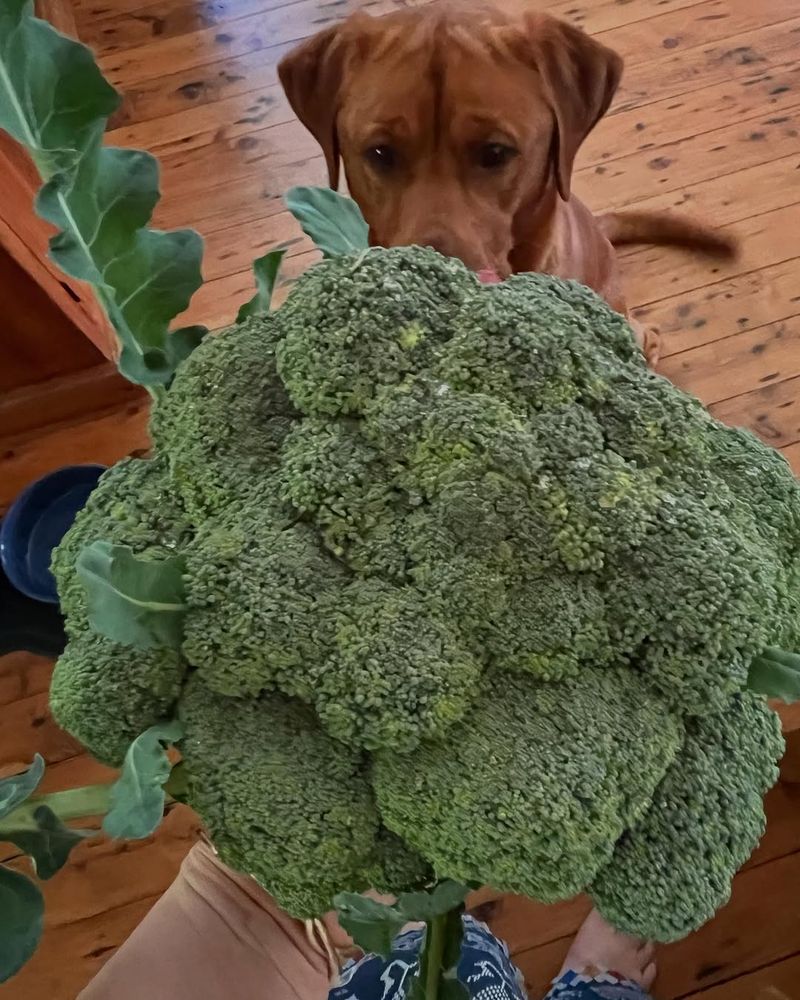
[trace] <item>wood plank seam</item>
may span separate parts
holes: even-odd
[[[673,297],[674,296],[662,296],[652,299],[637,300],[634,305],[637,309],[655,304],[660,301]],[[637,250],[628,258],[632,263],[635,268],[637,259],[641,259],[646,254],[652,251],[653,247],[649,246]],[[687,294],[707,286],[708,282],[701,283],[684,288],[682,286],[681,291],[672,294]],[[738,222],[751,222],[760,218],[777,214],[776,209],[768,212],[756,214]],[[786,256],[778,256],[769,263],[772,265],[795,259],[797,255],[791,253]],[[790,207],[796,207],[799,203],[793,203]],[[747,273],[737,271],[736,274]],[[730,277],[729,273],[723,277]]]
[[[676,996],[671,1000],[701,1000],[706,993],[745,978],[769,968],[778,963],[773,961],[751,968],[744,972],[726,979],[720,979],[706,989],[694,990]],[[767,993],[751,999],[753,1000],[794,1000],[782,994]],[[800,950],[783,957],[780,962],[790,961],[800,956]],[[736,1000],[750,1000],[743,997]]]
[[[309,252],[310,244],[299,235],[294,238],[289,238],[272,243],[266,241],[264,246],[288,247],[287,261]],[[792,207],[800,202],[792,201],[786,205],[774,207],[765,212],[747,213],[744,202],[742,211],[746,214],[737,214],[729,218],[723,225],[716,227],[711,223],[712,228],[729,228],[737,223],[745,222],[775,212],[781,207]],[[618,255],[622,260],[631,261],[634,268],[636,257],[651,248],[647,247],[635,247],[633,248],[622,248]],[[275,206],[271,201],[262,203],[274,209],[266,214],[254,214],[250,221],[250,225],[284,214],[286,209],[274,210]],[[793,159],[796,153],[771,159],[767,159],[756,165],[751,165],[741,171],[734,170],[724,176],[731,177],[745,170],[752,170],[767,163]],[[659,191],[659,196],[684,191],[690,192],[700,186],[709,184],[708,179],[686,186],[678,186],[667,191]],[[214,280],[249,273],[249,268],[237,268],[230,271],[222,269],[214,275]],[[215,241],[222,241],[226,230],[234,234],[241,229],[241,223],[228,227],[223,227],[212,231]],[[636,310],[640,310],[671,298],[672,294],[636,303]],[[737,273],[744,275],[764,268],[756,268]],[[724,279],[717,281],[703,283],[710,285],[721,283]],[[627,208],[635,208],[638,203],[634,202]],[[784,261],[795,259],[791,256],[783,259]],[[772,261],[773,266],[779,261]]]
[[[668,192],[662,192],[636,200],[635,204],[636,210],[657,211],[697,214],[698,199],[702,203],[702,195],[716,187],[714,178],[680,186]],[[797,205],[796,194],[786,184],[778,186],[777,199],[769,203],[769,207],[752,210],[747,214],[741,214],[746,208],[732,212],[721,219],[713,218],[711,212],[703,207],[702,214],[704,223],[713,229],[724,230],[764,214],[792,208]],[[775,168],[785,165],[788,172],[800,169],[800,153],[791,154],[749,166],[725,175],[730,183],[743,183],[749,177],[753,177],[766,166]],[[617,255],[619,259],[631,258],[641,251],[641,247],[633,246],[618,247]],[[726,207],[737,205],[752,207],[753,202],[744,198],[724,202]],[[738,276],[743,277],[750,272],[738,272]],[[664,205],[664,201],[672,201],[671,205]],[[677,195],[681,196],[679,201],[674,200]]]
[[[266,2],[264,7],[259,9],[251,9],[244,13],[237,13],[235,6],[225,7],[225,17],[213,19],[208,22],[208,27],[216,27],[222,24],[234,24],[238,21],[261,14],[274,13],[306,3],[308,0],[287,0],[274,4]],[[92,18],[93,28],[102,31],[105,24],[114,24],[129,18],[139,20],[156,20],[155,11],[164,9],[164,2],[155,2],[131,10],[109,13],[104,16]],[[198,29],[194,28],[180,34],[193,34]],[[142,44],[148,44],[158,39],[154,39]],[[189,3],[185,5],[188,9],[193,4]],[[180,37],[179,34],[171,37]]]
[[[736,277],[742,277],[756,274],[769,269],[780,263],[791,263],[796,261],[800,262],[800,257],[796,256],[790,256],[771,263],[758,268],[754,268],[746,271],[736,271]],[[642,310],[647,308],[669,300],[675,297],[674,295],[667,295],[659,298],[637,303],[633,311],[634,317]],[[724,283],[730,279],[729,274],[717,281],[709,282],[697,287],[704,288],[710,288]],[[769,322],[779,322],[791,318],[796,314],[792,313],[793,314],[772,319]],[[757,218],[760,216],[750,216],[738,221],[747,221],[753,218]],[[796,300],[800,302],[800,290]],[[632,255],[635,257],[637,253],[642,253],[638,251]]]
[[[197,25],[188,26],[185,31],[171,33],[168,37],[173,38],[193,34],[202,27],[212,28],[223,24],[235,24],[239,21],[269,13],[274,14],[299,6],[307,0],[292,0],[273,4],[266,1],[263,6],[245,7],[240,14],[235,8],[225,10],[225,18],[219,18],[214,11]],[[659,22],[665,20],[669,22],[677,13],[687,17],[697,8],[715,8],[713,0],[697,0],[679,8],[669,8],[654,15],[641,7],[642,16],[595,30],[589,29],[597,38],[646,21]],[[155,23],[161,20],[158,13],[164,10],[164,3],[153,3],[130,11],[109,13],[92,21],[93,37],[109,31],[111,27],[127,19]],[[567,5],[563,11],[555,10],[554,15],[563,19],[580,23],[579,9]],[[777,11],[771,20],[760,20],[760,26],[776,23],[783,19]],[[403,0],[400,6],[413,9],[416,5]],[[338,6],[338,3],[320,4],[320,9]],[[105,50],[109,55],[118,52],[121,46]],[[667,22],[664,33],[669,34],[673,27]],[[141,42],[143,46],[157,39],[153,37]],[[180,7],[187,10],[191,5],[187,4]]]
[[[763,108],[758,115],[742,121],[724,122],[716,127],[692,133],[648,149],[623,152],[619,155],[601,159],[600,163],[582,163],[575,173],[576,179],[583,180],[598,172],[597,168],[602,167],[603,171],[625,159],[633,163],[656,156],[666,158],[670,152],[680,153],[686,144],[701,137],[714,141],[715,135],[722,139],[722,133],[731,133],[735,140],[740,137],[736,133],[750,121],[766,118]],[[714,165],[720,168],[711,178],[702,178],[691,183],[695,185],[722,178],[767,163],[797,155],[792,151],[775,152],[775,142],[762,142],[755,147],[760,151],[758,157],[745,168],[732,160],[727,166]],[[268,165],[264,162],[271,154],[268,146],[263,155],[256,158],[244,160],[237,167],[236,175],[237,181],[260,176],[268,170]],[[295,119],[291,118],[283,123],[273,123],[263,128],[255,128],[247,132],[248,139],[255,142],[264,142],[275,129],[292,125]],[[185,167],[191,163],[191,154],[174,152],[163,158],[165,173],[169,178],[170,168]],[[654,188],[654,194],[667,195],[684,188],[677,173],[671,186]],[[310,158],[306,156],[282,164],[282,168],[287,171],[294,167],[303,165],[320,155],[316,154]],[[796,103],[781,109],[780,119],[788,118],[800,108],[800,100]],[[192,150],[192,154],[201,149],[213,154],[214,141]],[[786,130],[787,138],[794,139],[789,133],[797,130],[791,127]],[[307,138],[298,123],[297,134]]]
[[[665,99],[664,94],[651,100],[645,95],[640,99],[631,98],[611,108],[607,117],[611,117],[634,108],[644,108]],[[734,51],[749,48],[746,44],[747,40],[751,38],[753,31],[748,31],[715,41],[714,47],[733,41],[743,44],[733,46]],[[765,27],[782,28],[781,34],[795,34],[800,33],[800,18],[792,21],[780,22],[774,25],[768,25]],[[689,85],[693,82],[690,78],[686,83],[686,89],[669,93],[670,98],[678,98],[694,92],[695,88]],[[681,50],[681,54],[690,53],[697,49],[709,49],[708,43],[701,43],[695,46]],[[767,62],[764,68],[764,73],[770,73],[773,64]],[[640,65],[647,68],[650,64],[646,63]],[[623,76],[623,88],[626,80]]]
[[[216,105],[228,103],[245,104],[252,101],[268,89],[273,89],[278,85],[274,84],[269,87],[261,87],[237,93],[234,97],[219,97],[212,100],[193,103],[184,109],[150,117],[143,121],[119,126],[108,133],[109,142],[124,145],[136,145],[137,138],[126,140],[125,135],[136,131],[138,125],[156,125],[161,122],[185,117],[186,111],[203,108],[212,112]],[[629,155],[632,151],[615,156],[598,152],[592,154],[590,158],[581,153],[581,169],[612,163],[621,156]],[[288,106],[285,115],[265,126],[263,131],[286,126],[296,119]],[[800,69],[800,63],[792,61],[773,65],[772,69],[775,74]],[[736,121],[743,124],[761,117],[766,109],[761,107],[741,116],[737,116]],[[692,91],[692,96],[702,96],[705,91],[713,91],[719,89],[720,84],[711,84],[707,87]],[[707,129],[685,132],[675,140],[692,138],[705,133]],[[213,134],[207,142],[193,146],[193,150],[203,149],[217,141]],[[675,101],[672,96],[655,102],[650,106],[651,110],[659,104],[667,105]],[[241,131],[243,135],[252,135],[254,130],[249,129]],[[148,149],[159,148],[158,144],[148,143]],[[624,112],[629,115],[637,108]],[[602,123],[597,130],[602,134]],[[660,144],[655,144],[652,148],[660,148]],[[793,110],[798,106],[792,105]]]
[[[775,143],[755,143],[752,148],[757,151],[757,156],[744,167],[739,167],[733,157],[728,165],[719,167],[718,177],[734,177],[746,170],[752,171],[765,164],[787,160],[794,156],[793,152],[786,153],[786,140],[784,139],[784,148],[776,150]],[[657,187],[653,183],[653,193],[645,195],[643,200],[658,197],[663,198],[685,191],[690,193],[701,185],[710,185],[717,177],[706,177],[684,184],[677,170],[674,179],[665,187]],[[248,221],[249,225],[286,212],[278,196],[268,199],[258,199]],[[263,157],[243,164],[236,171],[237,181],[250,184],[262,177],[269,177],[269,169]],[[724,226],[729,226],[735,221],[740,221],[766,213],[762,210],[754,213],[748,212],[746,203],[742,202],[741,211],[727,217]],[[291,173],[294,168],[322,161],[319,154],[281,165],[281,172]],[[646,154],[641,153],[625,154],[631,165],[631,170],[643,168],[646,160],[654,151],[648,150]],[[689,137],[659,148],[658,152],[673,150],[679,155],[687,155],[683,143],[692,141]],[[592,167],[577,170],[576,178],[591,192]],[[706,136],[726,130],[734,134],[734,139],[739,139],[740,127],[738,123],[700,134]],[[213,233],[222,233],[227,229],[234,230],[237,225],[227,226],[223,224],[212,228],[207,224],[203,227],[207,236]],[[179,183],[169,170],[169,158],[166,158],[166,179],[169,184]],[[191,162],[180,159],[174,161],[178,169],[187,170]],[[269,129],[259,130],[250,133],[251,138],[264,138]],[[640,250],[633,250],[621,255],[628,257],[636,254]],[[593,209],[611,207],[610,203],[600,206],[592,204]],[[786,197],[793,197],[788,188]],[[169,197],[165,205],[169,208]],[[227,273],[238,273],[238,269]],[[795,143],[793,137],[790,145]]]
[[[742,137],[738,134],[747,123],[736,121],[646,150],[623,154],[614,160],[604,161],[603,166],[618,164],[624,159],[636,165],[648,158],[657,166],[659,160],[669,166],[671,158],[670,154],[676,155],[685,154],[687,145],[700,140],[713,142],[715,136],[721,139],[726,132],[736,141]],[[719,159],[715,162],[715,172],[709,177],[701,176],[691,183],[697,185],[711,181],[721,181],[746,169],[750,169],[798,155],[793,151],[775,152],[777,142],[752,143],[760,154],[744,167],[730,158],[726,165],[721,165]],[[654,186],[654,195],[665,196],[684,189],[679,171],[675,171],[674,179],[663,186],[663,177],[658,187]],[[624,194],[621,201],[616,199],[602,205],[602,209],[625,209],[643,199],[639,194],[631,198]],[[598,168],[590,166],[582,166],[573,174],[578,182],[588,179]],[[791,141],[788,145],[800,144],[800,129],[790,127],[785,130],[785,138]],[[764,134],[759,129],[749,133],[748,137]],[[726,142],[717,146],[720,150],[729,148]],[[787,112],[796,112],[800,104],[787,110]],[[742,221],[749,216],[743,216],[735,221]]]
[[[744,125],[764,117],[765,109],[761,108],[757,113],[741,118],[737,117],[735,122],[727,122],[712,128],[703,129],[686,133],[679,138],[665,143],[658,143],[648,147],[647,152],[653,154],[669,149],[677,147],[688,140],[697,138],[701,136],[712,136],[717,132],[736,126]],[[581,163],[577,173],[588,172],[598,166],[607,167],[628,156],[632,157],[645,152],[645,148],[641,146],[639,150],[623,152],[618,155],[605,156]],[[796,112],[800,107],[800,99],[798,102],[781,108],[780,115]],[[787,158],[797,154],[789,153],[782,156],[770,158],[759,162],[769,162],[773,159]],[[713,180],[719,177],[728,176],[726,174],[715,174]],[[669,189],[659,190],[659,194],[669,193]],[[794,68],[794,63],[787,63],[787,67]],[[667,101],[659,101],[650,106],[656,105]],[[735,169],[727,173],[736,173],[739,169]],[[695,90],[691,93],[695,95],[701,92]],[[713,85],[707,89],[715,89]],[[671,101],[672,97],[665,100]],[[700,181],[695,183],[704,183]]]
[[[208,51],[210,58],[200,55],[197,61],[191,62],[192,70],[213,67],[220,63],[248,55],[256,51],[266,59],[275,51],[298,43],[307,38],[309,33],[307,24],[303,29],[298,26],[297,31],[303,30],[303,34],[297,34],[293,31],[289,32],[290,37],[282,39],[278,42],[254,49],[248,49],[218,58],[219,51]],[[720,47],[734,40],[745,43],[741,46],[733,46],[734,49],[746,47],[746,41],[753,33],[753,29],[744,32],[740,32],[714,39],[713,47]],[[126,58],[144,57],[148,54],[147,50],[158,46],[158,40],[154,39],[124,50]],[[759,26],[759,30],[773,28],[779,25],[786,28],[786,32],[800,31],[800,18],[796,19],[764,23]],[[643,72],[656,63],[674,60],[674,54],[666,56],[660,53],[652,58],[636,64],[637,72]],[[115,57],[121,54],[116,52],[100,58],[101,69],[107,74],[119,71],[119,67],[114,66]],[[710,48],[707,41],[679,49],[681,58],[688,57],[696,50]],[[631,105],[622,105],[610,110],[609,117],[628,109]],[[140,84],[154,78],[136,74],[132,82]],[[308,0],[296,0],[296,2],[280,8],[283,12]],[[688,86],[687,90],[680,91],[671,96],[677,97],[692,91],[694,87]],[[656,101],[635,101],[636,106],[643,107]],[[241,20],[253,19],[264,16],[251,14]],[[153,59],[154,69],[159,69],[158,60]],[[618,29],[608,29],[610,31],[596,34],[606,34]],[[360,5],[368,8],[370,3]],[[663,95],[656,99],[662,101]],[[380,0],[373,1],[380,4]]]
[[[737,337],[742,336],[742,331],[737,330],[729,335],[716,338],[706,341],[701,345],[692,346],[670,354],[667,356],[671,359],[678,359],[701,346],[706,346],[710,344],[721,344],[732,340]],[[753,327],[748,328],[747,333],[756,333],[769,327],[796,319],[800,319],[800,312],[781,318],[776,318],[766,323]],[[714,401],[715,405],[737,397],[739,393],[719,399]]]

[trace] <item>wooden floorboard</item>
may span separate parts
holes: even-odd
[[[738,260],[724,264],[671,250],[639,248],[622,253],[627,295],[639,321],[658,327],[663,336],[662,373],[701,397],[720,420],[752,429],[800,469],[800,9],[794,0],[558,0],[539,5],[583,27],[626,56],[626,73],[611,112],[587,140],[577,163],[575,188],[596,211],[626,205],[691,212],[738,235],[742,243]],[[80,36],[97,50],[102,66],[123,95],[111,141],[153,150],[161,157],[164,196],[156,220],[162,226],[196,226],[206,239],[205,284],[186,316],[216,328],[230,322],[252,291],[251,260],[275,244],[288,247],[287,276],[293,278],[316,258],[280,198],[291,184],[325,182],[324,163],[314,143],[295,120],[274,76],[277,62],[294,42],[359,7],[377,14],[418,0],[157,0],[74,0]],[[702,931],[662,952],[658,1000],[800,1000],[800,785],[783,783],[768,797],[768,835],[736,882],[732,902]],[[188,810],[175,810],[156,837],[123,849],[92,839],[47,887],[48,915],[43,948],[22,974],[0,990],[3,1000],[70,1000],[125,939],[171,880],[198,827]],[[67,461],[111,461],[146,444],[146,407],[137,399],[83,418],[67,409],[60,423],[34,433],[21,418],[0,439],[0,509],[33,477]],[[112,778],[55,726],[47,711],[48,660],[16,653],[0,661],[0,774],[21,766],[38,749],[47,759],[46,790]],[[509,942],[537,1000],[589,905],[582,899],[551,907],[485,892],[478,910]],[[798,733],[786,773],[800,778]],[[786,725],[800,726],[800,713],[785,713]]]
[[[684,940],[661,949],[656,997],[677,999],[718,984],[735,980],[757,969],[783,961],[798,953],[798,929],[800,922],[800,895],[788,889],[800,879],[800,852],[795,852],[768,864],[742,872],[736,877],[734,896],[711,922]],[[535,998],[543,996],[552,977],[558,970],[570,942],[570,936],[515,953],[515,960],[523,973],[531,996]],[[792,1000],[800,998],[800,981],[787,996]]]

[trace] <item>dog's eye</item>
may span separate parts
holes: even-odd
[[[500,143],[484,143],[477,149],[477,156],[478,164],[483,168],[489,170],[501,168],[506,165],[517,155],[518,151],[513,147]]]
[[[365,158],[371,166],[380,171],[386,172],[392,169],[396,166],[397,158],[395,151],[392,147],[386,144],[380,144],[366,148],[364,155]]]

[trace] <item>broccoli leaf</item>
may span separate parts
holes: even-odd
[[[137,231],[148,224],[158,199],[158,163],[150,154],[130,149],[104,148],[102,144],[103,121],[96,123],[88,145],[73,171],[56,175],[43,186],[37,196],[36,207],[40,216],[63,230],[51,238],[50,245],[51,258],[69,275],[99,285],[106,285],[105,270],[126,252]]]
[[[101,301],[120,338],[119,371],[132,381],[148,384],[168,382],[173,372],[166,346],[168,324],[187,307],[192,295],[202,283],[200,264],[202,257],[202,239],[192,230],[163,232],[145,229],[159,196],[157,160],[142,151],[102,147],[102,121],[96,128],[89,145],[73,171],[54,176],[39,192],[36,209],[41,216],[61,229],[50,241],[50,256],[68,275],[95,284]]]
[[[287,192],[284,200],[289,210],[299,222],[302,229],[314,242],[325,257],[334,257],[369,248],[369,229],[359,208],[354,201],[327,188],[311,187],[294,187]]]
[[[240,307],[237,316],[237,322],[241,322],[250,316],[268,313],[270,309],[271,300],[282,261],[286,252],[286,249],[279,249],[270,252],[254,261],[253,266],[257,288],[256,295]]]
[[[67,169],[75,163],[96,127],[97,119],[105,119],[118,108],[119,95],[102,77],[90,49],[62,35],[45,22],[32,17],[33,0],[4,0],[0,6],[0,127],[27,148],[42,175],[48,177],[57,170]]]
[[[0,867],[0,983],[8,980],[24,965],[36,950],[42,933],[44,904],[41,892],[33,882],[23,875],[6,867]]]
[[[152,560],[136,557],[130,548],[97,540],[82,550],[76,562],[76,571],[86,590],[90,625],[94,631],[117,642],[143,649],[163,647],[179,648],[181,644],[185,611],[184,560],[181,556]]]
[[[51,258],[70,276],[90,282],[120,341],[118,367],[124,376],[153,390],[170,382],[176,365],[196,345],[197,337],[179,337],[174,344],[168,342],[168,324],[184,310],[201,282],[202,239],[192,230],[164,232],[146,229],[159,196],[157,162],[147,152],[103,147],[102,138],[108,117],[120,103],[117,93],[101,76],[90,50],[32,16],[32,2],[4,0],[0,12],[0,126],[28,148],[45,183],[35,202],[39,214],[61,230],[50,241]]]
[[[11,776],[0,780],[0,819],[8,815],[19,805],[29,797],[38,785],[44,773],[45,765],[43,757],[37,753],[28,769],[20,774]]]
[[[166,340],[166,353],[172,368],[177,368],[197,347],[209,332],[207,327],[200,325],[193,325],[180,328],[169,333]]]
[[[4,982],[15,974],[35,951],[41,937],[43,917],[43,896],[31,879],[10,869],[0,866],[0,982]],[[39,784],[44,772],[44,759],[37,753],[31,765],[25,772],[0,780],[0,840],[11,842],[33,858],[35,868],[40,877],[47,878],[63,865],[70,848],[60,844],[48,844],[48,834],[40,834],[37,819],[26,825],[20,823],[22,810],[18,809],[30,796]],[[49,808],[41,805],[32,815],[40,814],[41,821],[47,826],[61,825]]]
[[[50,807],[44,804],[35,804],[37,800],[26,802],[39,784],[45,767],[43,758],[37,753],[31,765],[24,773],[0,780],[0,841],[6,841],[14,844],[32,858],[37,875],[43,879],[49,879],[64,864],[72,847],[88,834],[83,831],[71,831],[64,826]]]
[[[368,953],[377,954],[387,957],[390,953],[393,940],[408,921],[407,917],[392,906],[355,893],[340,893],[333,900],[340,924],[358,946]]]
[[[185,310],[193,294],[202,283],[200,267],[203,244],[201,237],[193,230],[158,231],[145,229],[137,233],[128,251],[111,264],[104,274],[114,290],[114,304],[108,312],[120,336],[122,348],[118,364],[121,373],[132,381],[147,385],[168,382],[175,373],[167,355],[168,323],[179,313]],[[122,330],[132,330],[132,336],[123,335]]]
[[[753,660],[749,670],[748,679],[749,689],[768,697],[780,699],[787,704],[800,700],[800,655],[787,652],[771,646]]]
[[[424,891],[404,893],[399,896],[396,904],[397,908],[405,917],[406,921],[421,921],[428,922],[447,913],[463,904],[469,890],[464,884],[450,880],[446,880],[439,883],[429,892]]]
[[[8,841],[14,844],[27,855],[31,857],[37,876],[44,880],[51,878],[66,862],[72,848],[83,839],[95,835],[94,831],[74,830],[64,826],[54,812],[46,805],[39,805],[33,810],[31,827],[19,827],[0,823],[0,839]]]
[[[158,826],[163,815],[165,796],[164,785],[170,776],[171,766],[165,747],[178,741],[184,733],[181,724],[175,720],[153,725],[133,741],[126,754],[120,778],[111,788],[110,797],[111,806],[103,821],[103,830],[113,838],[139,839],[149,836]]]

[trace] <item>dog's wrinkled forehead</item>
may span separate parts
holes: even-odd
[[[584,33],[545,14],[527,11],[513,16],[495,5],[443,5],[433,8],[407,9],[376,20],[360,13],[308,40],[281,60],[278,72],[292,107],[321,144],[326,157],[331,185],[338,184],[340,145],[337,131],[340,115],[355,109],[363,116],[411,113],[419,120],[420,109],[445,121],[448,113],[447,95],[453,93],[452,110],[489,107],[508,121],[521,117],[527,109],[528,122],[535,119],[541,95],[557,128],[556,152],[558,185],[563,197],[568,197],[572,162],[580,144],[608,107],[622,70],[622,59]]]
[[[466,20],[463,12],[422,18],[406,17],[356,20],[342,38],[347,50],[340,106],[340,124],[350,132],[359,132],[384,126],[394,134],[421,132],[433,139],[442,137],[456,120],[470,116],[488,121],[522,125],[530,122],[540,86],[536,68],[523,62],[513,43],[513,37],[505,20],[493,10],[486,8],[485,15]]]
[[[517,64],[526,57],[520,48],[520,28],[502,12],[492,7],[454,7],[446,5],[440,7],[404,11],[381,18],[353,17],[341,26],[339,38],[347,68],[353,73],[372,65],[382,70],[410,72],[409,85],[419,85],[423,77],[445,72],[451,64],[469,61],[477,68],[486,63],[502,68],[503,64]]]

